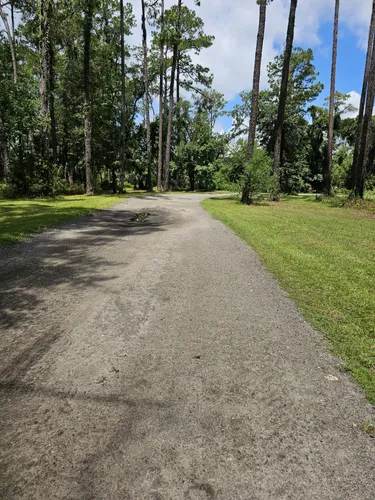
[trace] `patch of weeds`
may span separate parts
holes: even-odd
[[[375,438],[375,427],[373,425],[369,424],[366,424],[362,425],[362,430],[372,438]]]

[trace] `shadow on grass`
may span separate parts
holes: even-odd
[[[236,201],[240,202],[240,197],[236,195],[224,195],[222,196],[214,196],[207,198],[208,200],[213,201]]]
[[[48,351],[64,332],[64,318],[48,317],[50,312],[44,298],[50,289],[52,294],[58,285],[68,286],[68,290],[65,311],[64,297],[59,296],[59,310],[69,317],[69,300],[79,300],[87,289],[103,286],[116,278],[126,264],[112,261],[108,249],[105,253],[94,250],[98,247],[115,244],[119,239],[145,235],[162,230],[166,220],[161,216],[150,216],[142,222],[131,222],[136,213],[126,210],[106,209],[89,216],[76,218],[65,224],[64,229],[70,230],[63,233],[48,233],[27,242],[0,248],[1,265],[0,270],[0,338],[1,355],[0,382],[14,382],[20,379]],[[74,213],[74,209],[63,208],[56,216],[65,216]],[[33,316],[36,310],[43,315],[43,325],[39,325]],[[10,224],[15,212],[8,217]]]
[[[17,202],[1,202],[0,207],[0,244],[8,244],[20,242],[28,235],[69,220],[75,217],[90,214],[95,209],[95,205],[91,204],[89,199],[85,202],[81,199],[74,199],[73,197],[68,200],[65,198],[57,198],[49,200],[45,202],[41,201],[21,200]],[[113,204],[118,200],[114,199]]]

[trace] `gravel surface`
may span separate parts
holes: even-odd
[[[202,195],[165,195],[130,199],[128,203],[74,221],[32,238],[27,242],[1,250],[0,287],[0,414],[0,498],[45,500],[210,499],[224,500],[317,499],[375,499],[375,442],[362,429],[362,425],[374,423],[375,412],[357,385],[339,370],[339,361],[330,354],[323,336],[308,325],[274,279],[263,269],[254,251],[201,208]]]

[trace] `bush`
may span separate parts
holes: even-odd
[[[216,190],[227,191],[236,193],[240,192],[241,188],[240,183],[235,182],[231,182],[227,177],[226,173],[221,169],[222,170],[217,171],[213,176],[213,182]]]
[[[272,167],[272,162],[266,151],[256,146],[252,159],[250,163],[246,165],[242,188],[243,192],[243,201],[250,204],[257,200],[264,198],[266,194],[274,191],[276,179],[271,175]]]
[[[10,185],[5,182],[1,183],[0,184],[0,199],[9,199],[14,198],[16,197],[16,193],[12,185]]]
[[[124,192],[126,191],[133,190],[134,186],[129,182],[125,181],[123,186]]]
[[[64,195],[76,195],[85,194],[85,188],[84,184],[73,184],[71,185],[65,184],[62,191]]]
[[[64,187],[64,182],[62,176],[61,168],[54,164],[50,164],[41,160],[35,160],[31,154],[25,156],[21,162],[15,162],[11,171],[7,179],[7,185],[12,193],[12,197],[21,196],[30,197],[53,196],[63,193]]]

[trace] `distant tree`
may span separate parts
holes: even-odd
[[[286,42],[283,60],[283,69],[281,81],[277,118],[275,130],[275,142],[274,149],[273,168],[274,174],[278,176],[280,171],[282,148],[282,139],[283,129],[287,99],[289,75],[290,73],[290,62],[293,46],[295,24],[295,20],[297,5],[297,0],[291,0],[287,33]],[[278,199],[278,193],[276,193],[274,198]]]
[[[362,90],[361,97],[358,120],[358,125],[355,144],[350,182],[350,186],[358,196],[364,189],[364,164],[365,153],[361,151],[362,143],[366,144],[366,140],[367,132],[370,120],[368,115],[365,120],[365,105],[370,104],[368,99],[371,83],[372,72],[375,63],[374,58],[374,45],[375,23],[375,0],[373,0],[371,20],[370,22],[368,43]],[[364,135],[364,129],[366,129],[365,138]]]
[[[51,41],[50,38],[51,10],[52,6],[50,0],[39,0],[39,24],[40,28],[39,41],[40,69],[39,87],[40,91],[41,110],[42,130],[42,136],[41,140],[42,146],[42,153],[45,160],[48,160],[49,140],[50,125],[49,116],[49,88],[50,58],[49,46]]]
[[[183,5],[182,0],[178,0],[178,4],[174,6],[166,12],[165,19],[165,31],[166,45],[172,49],[171,69],[170,76],[168,110],[168,118],[166,144],[164,185],[164,189],[168,190],[170,181],[169,177],[172,154],[172,135],[174,127],[175,109],[174,101],[177,66],[179,67],[179,86],[189,90],[197,90],[194,86],[194,81],[207,87],[212,83],[212,76],[206,76],[209,72],[208,68],[204,68],[198,64],[193,64],[189,52],[194,50],[197,55],[203,48],[211,46],[214,38],[205,34],[203,30],[204,25],[202,19],[198,17],[195,11]],[[177,129],[179,126],[179,120],[177,120]],[[194,2],[199,5],[199,0]]]
[[[91,33],[93,21],[93,7],[94,0],[86,0],[84,22],[84,64],[83,69],[84,105],[84,160],[86,184],[86,194],[93,195],[93,184],[92,167],[91,163],[92,151],[91,137],[92,131],[91,113],[90,84],[91,84],[90,77],[91,40]]]
[[[17,63],[15,51],[14,38],[14,27],[13,30],[13,36],[10,29],[8,20],[7,15],[4,10],[4,7],[10,3],[4,0],[0,0],[0,16],[4,25],[7,35],[9,45],[11,53],[13,68],[13,73],[14,83],[18,82],[17,81]],[[13,12],[13,5],[11,5],[12,9],[12,26],[14,26],[13,21],[14,23]]]
[[[145,116],[146,138],[146,146],[147,168],[147,174],[146,187],[148,191],[152,191],[151,156],[151,136],[150,113],[150,100],[149,81],[148,58],[147,32],[146,21],[146,11],[145,0],[141,0],[142,14],[142,36],[143,58],[143,74],[145,97]]]
[[[171,155],[172,139],[172,133],[174,109],[174,89],[175,79],[178,57],[178,52],[181,34],[181,25],[180,27],[181,20],[182,0],[178,0],[177,13],[177,19],[173,43],[173,52],[171,72],[169,95],[169,104],[168,123],[166,143],[165,168],[164,185],[164,190],[169,191],[169,181],[170,183],[169,175]]]
[[[328,160],[327,167],[324,178],[324,188],[325,194],[329,196],[331,195],[332,181],[332,170],[333,152],[334,130],[334,117],[335,95],[337,56],[338,33],[340,0],[335,0],[335,9],[334,18],[333,37],[332,58],[331,71],[330,94],[329,116],[328,135]]]
[[[375,93],[375,45],[373,49],[368,84],[368,88],[364,116],[362,122],[361,138],[359,148],[356,172],[355,195],[363,198],[366,175],[368,168],[368,161],[370,157],[370,151],[372,146],[373,130],[373,124],[372,119],[374,103]]]
[[[157,182],[157,186],[159,190],[162,188],[163,160],[163,130],[164,122],[163,124],[164,112],[164,91],[163,87],[164,73],[164,0],[161,0],[160,13],[160,43],[159,66],[159,132],[158,155]]]
[[[255,141],[258,110],[259,91],[263,46],[266,21],[266,14],[267,0],[257,0],[259,7],[259,14],[258,31],[256,48],[254,65],[253,80],[251,103],[251,109],[248,139],[247,155],[246,159],[248,163],[251,159],[253,154]],[[242,202],[248,204],[250,201],[250,187],[245,180],[242,192]]]
[[[124,188],[125,172],[125,162],[126,118],[126,86],[125,77],[126,79],[125,70],[125,51],[124,28],[124,1],[120,0],[120,36],[121,80],[121,100],[120,123],[121,130],[120,131],[120,183],[119,190],[121,194]],[[117,183],[113,182],[113,192],[116,192],[116,184]]]

